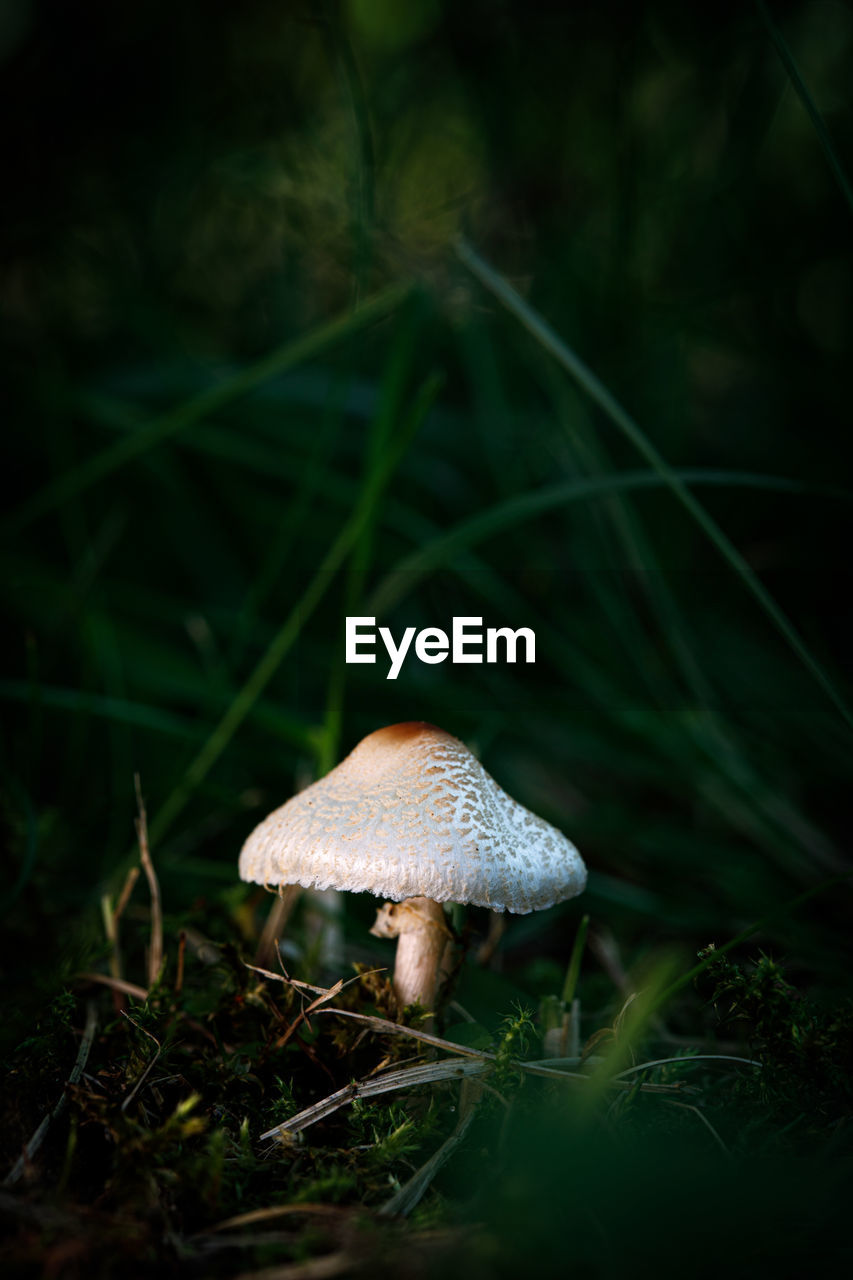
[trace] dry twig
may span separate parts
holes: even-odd
[[[731,1158],[731,1152],[717,1131],[699,1107],[691,1104],[676,1101],[671,1099],[666,1099],[667,1105],[679,1107],[694,1113],[708,1130],[718,1146],[721,1148],[725,1155]]]
[[[186,945],[187,939],[186,931],[182,929],[179,934],[178,943],[178,950],[175,982],[174,987],[174,992],[176,996],[180,995],[183,987]]]
[[[446,1059],[397,1070],[385,1071],[379,1076],[353,1082],[261,1135],[261,1141],[295,1134],[360,1098],[369,1098],[390,1092],[444,1080],[453,1080],[484,1073],[492,1065],[486,1061],[469,1059],[463,1062]]]
[[[156,1046],[156,1051],[153,1057],[148,1063],[133,1088],[123,1101],[121,1105],[121,1112],[125,1111],[144,1083],[158,1059],[163,1047],[153,1034],[133,1020],[125,1011],[123,1016],[135,1027],[149,1038]]]
[[[93,971],[85,971],[76,976],[81,981],[87,981],[103,985],[132,996],[142,1002],[148,999],[148,991],[144,988],[123,979],[116,978]]]
[[[149,955],[148,974],[149,988],[155,984],[159,976],[163,958],[163,927],[160,888],[149,850],[147,816],[141,789],[140,778],[138,772],[134,777],[138,811],[138,816],[135,824],[139,843],[140,859],[148,881],[151,900],[151,937]]]
[[[348,1218],[355,1211],[350,1207],[331,1204],[306,1202],[297,1204],[281,1204],[257,1209],[223,1220],[200,1235],[234,1230],[279,1218],[297,1215]]]

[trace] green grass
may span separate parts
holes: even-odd
[[[21,30],[9,57],[8,191],[3,213],[2,366],[9,404],[2,446],[10,493],[0,535],[4,652],[0,754],[5,1082],[2,1177],[45,1117],[55,1114],[29,1169],[0,1195],[3,1246],[23,1275],[244,1274],[277,1264],[403,1275],[555,1274],[742,1274],[844,1262],[844,1186],[850,1166],[850,463],[849,21],[841,8],[746,6],[705,19],[662,4],[545,15],[524,6],[412,6],[412,27],[372,26],[356,3],[307,20],[265,3],[238,13],[102,17],[84,37],[60,18]],[[476,963],[487,915],[455,910],[468,950],[441,1030],[460,1052],[488,1055],[463,1087],[443,1077],[338,1109],[274,1152],[258,1136],[380,1067],[403,1069],[423,1047],[386,1027],[318,1012],[302,1021],[303,991],[249,970],[271,901],[236,877],[240,845],[257,821],[381,724],[427,718],[465,739],[503,787],[575,840],[591,870],[584,898],[507,923],[490,963]],[[536,631],[535,666],[404,666],[398,679],[343,661],[344,617],[356,613],[392,628],[448,626],[455,615]],[[338,959],[325,961],[309,901],[297,902],[284,934],[291,977],[323,986],[390,963],[391,949],[368,934],[376,902],[355,896],[343,903]],[[140,775],[163,902],[165,970],[152,991],[118,997],[88,972],[147,988],[150,906],[141,878],[120,915],[117,952],[104,930],[134,863],[135,773]],[[577,998],[586,1061],[552,1077],[541,1065],[545,1030],[563,1025]],[[383,976],[362,976],[336,998],[351,1016],[395,1017]],[[98,99],[92,57],[110,82]]]

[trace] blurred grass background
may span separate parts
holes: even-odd
[[[20,1039],[35,1008],[101,947],[99,895],[119,883],[133,843],[134,772],[141,774],[167,913],[174,922],[201,917],[226,932],[253,891],[236,883],[236,853],[254,824],[378,725],[423,717],[466,739],[509,792],[570,834],[592,870],[584,900],[508,922],[501,973],[470,996],[503,1015],[509,995],[558,990],[581,909],[611,932],[629,971],[670,945],[691,958],[850,865],[850,384],[853,213],[843,175],[853,147],[850,82],[853,10],[831,0],[719,5],[709,17],[676,3],[559,5],[506,0],[315,3],[54,4],[7,0],[0,15],[2,168],[0,299],[4,409],[2,864],[4,1034]],[[481,615],[484,625],[535,628],[536,666],[406,666],[393,683],[384,666],[343,666],[343,618],[368,613],[395,631]],[[850,891],[842,886],[777,919],[759,937],[796,982],[830,1003],[850,990]],[[743,559],[739,575],[660,474],[520,317],[522,299],[596,375]],[[352,899],[345,930],[363,948],[374,903]],[[766,591],[791,625],[788,636],[755,595]],[[808,99],[798,93],[780,49],[795,59]]]

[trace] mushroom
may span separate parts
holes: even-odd
[[[457,902],[526,914],[579,894],[586,885],[586,868],[575,846],[559,831],[507,796],[460,740],[426,722],[406,722],[382,728],[365,737],[338,766],[269,815],[246,840],[239,857],[240,878],[270,887],[289,884],[370,893],[392,900],[380,908],[372,933],[398,939],[393,985],[399,1003],[433,1008],[443,959],[451,935],[440,903]]]

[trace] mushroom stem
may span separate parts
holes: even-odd
[[[426,1009],[434,1009],[443,955],[453,937],[446,923],[442,904],[425,897],[414,897],[399,903],[385,903],[378,911],[376,921],[371,931],[375,936],[398,938],[393,985],[400,1007],[417,1003]]]

